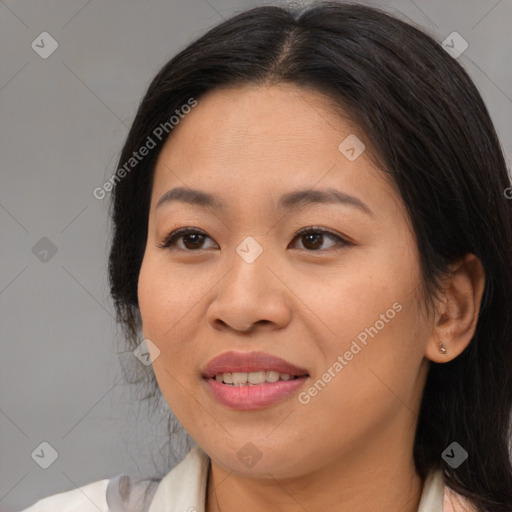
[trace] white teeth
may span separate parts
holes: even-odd
[[[232,372],[232,376],[233,384],[238,385],[247,383],[247,373],[245,372]]]
[[[272,370],[262,371],[250,372],[229,372],[217,374],[215,378],[216,381],[237,386],[246,385],[253,385],[262,384],[266,382],[272,383],[281,380],[286,381],[298,378],[297,376],[292,376],[287,373],[281,373]]]
[[[279,372],[273,371],[266,371],[265,373],[266,375],[266,379],[264,379],[268,382],[275,382],[279,380]]]
[[[260,371],[258,372],[250,372],[248,373],[248,377],[247,379],[249,383],[254,384],[260,384],[266,381],[266,372],[264,371]]]
[[[233,384],[233,380],[232,375],[231,373],[223,373],[225,374],[220,373],[222,374],[217,374],[215,377],[216,381],[221,382],[223,382],[227,384]]]

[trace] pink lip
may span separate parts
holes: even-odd
[[[231,351],[222,354],[209,361],[202,373],[205,378],[210,378],[219,373],[236,372],[250,372],[264,370],[271,370],[283,373],[287,373],[293,376],[300,376],[309,375],[307,370],[296,366],[281,358],[262,352],[247,352],[249,353]]]
[[[204,380],[213,396],[222,404],[238,410],[251,410],[263,408],[277,402],[296,391],[309,377],[307,370],[298,367],[280,358],[266,353],[258,352],[245,353],[241,352],[227,352],[211,360],[203,371]],[[266,382],[261,384],[252,385],[234,386],[219,382],[212,377],[220,373],[235,372],[249,372],[270,370],[289,374],[298,378],[287,381],[279,381],[271,383]]]
[[[279,381],[272,383],[266,383],[253,385],[233,386],[219,382],[214,379],[204,379],[214,397],[222,404],[231,408],[241,410],[249,410],[260,409],[271,405],[277,402],[296,391],[309,377],[304,376],[288,381]]]

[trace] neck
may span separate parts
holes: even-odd
[[[396,442],[381,445],[380,453],[371,448],[352,455],[342,454],[331,463],[318,470],[292,478],[281,479],[273,478],[269,473],[269,478],[256,479],[237,473],[227,471],[212,460],[210,465],[207,488],[205,512],[233,512],[241,509],[255,511],[295,512],[299,510],[328,510],[334,512],[352,512],[357,509],[367,512],[380,512],[384,510],[400,510],[400,512],[417,512],[424,483],[416,472],[412,458],[412,441],[404,443],[405,437],[395,436]]]

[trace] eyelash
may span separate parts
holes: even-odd
[[[157,245],[159,248],[173,250],[179,250],[185,252],[198,252],[204,249],[197,249],[193,250],[187,249],[176,249],[176,240],[187,234],[196,234],[203,235],[209,238],[207,234],[199,230],[191,228],[185,227],[173,231],[168,235]],[[293,240],[301,236],[312,233],[319,234],[325,234],[337,240],[339,246],[344,247],[354,245],[353,243],[334,233],[316,226],[308,226],[310,227],[303,228],[296,233]],[[331,250],[335,248],[335,246],[331,247],[331,248],[322,250],[322,249],[315,250],[303,249],[299,249],[309,252],[323,252]],[[172,245],[175,248],[171,249]]]

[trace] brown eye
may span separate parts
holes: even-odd
[[[330,238],[338,242],[338,245],[345,246],[350,245],[349,243],[341,237],[335,234],[328,231],[312,227],[308,228],[305,228],[299,231],[296,237],[303,240],[303,245],[306,250],[314,251],[318,251],[322,246],[324,242],[325,237]],[[337,244],[334,244],[330,247],[336,246]]]
[[[201,248],[197,245],[201,245],[204,240],[204,235],[197,233],[192,233],[188,234],[182,235],[184,245],[189,249],[196,249]],[[191,248],[189,245],[186,244],[191,244],[192,246]]]
[[[198,230],[184,227],[176,230],[169,234],[157,247],[188,252],[198,251],[206,248],[202,246],[205,240],[210,237],[203,232]],[[321,252],[322,247],[325,242],[325,238],[329,238],[336,242],[326,249],[337,246],[345,247],[352,244],[340,236],[329,231],[314,227],[310,227],[301,229],[296,235],[294,239],[303,239],[303,250]],[[182,238],[182,248],[176,243]]]
[[[200,231],[187,228],[181,228],[174,231],[164,239],[162,243],[158,245],[161,248],[166,248],[177,247],[177,250],[183,250],[192,252],[194,251],[204,249],[201,246],[205,238],[209,238],[207,235]],[[178,247],[176,241],[182,238],[185,249]]]

